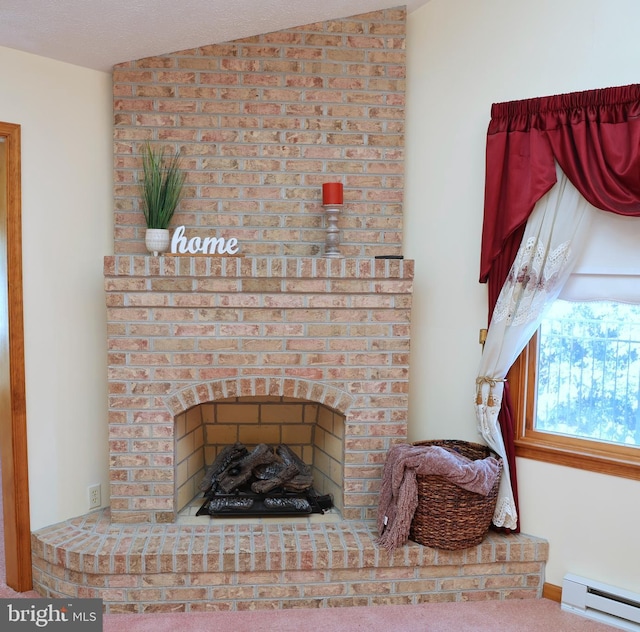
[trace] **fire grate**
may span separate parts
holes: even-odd
[[[223,449],[209,468],[200,484],[205,500],[196,515],[225,516],[250,516],[293,515],[323,513],[334,505],[331,495],[321,495],[314,489],[311,470],[288,446],[281,444],[274,448],[261,443],[250,452],[242,443],[236,443]]]
[[[259,516],[279,515],[286,516],[318,513],[322,514],[333,507],[333,501],[331,495],[319,495],[313,489],[307,495],[280,493],[276,493],[267,495],[241,491],[236,494],[214,494],[206,499],[196,514],[198,516],[202,515],[235,517],[240,516],[254,517]]]

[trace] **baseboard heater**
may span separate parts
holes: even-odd
[[[571,574],[566,574],[563,580],[561,608],[588,618],[600,621],[609,625],[634,632],[640,632],[640,595],[629,591]]]

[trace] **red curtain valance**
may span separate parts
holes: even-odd
[[[483,227],[480,282],[490,281],[490,306],[491,310],[517,251],[526,222],[536,203],[556,182],[555,161],[582,195],[593,205],[600,209],[626,215],[640,215],[640,84],[600,89],[525,100],[493,104],[487,139],[484,223]]]

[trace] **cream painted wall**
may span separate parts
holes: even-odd
[[[108,503],[108,473],[106,363],[106,321],[102,267],[104,255],[113,253],[112,218],[112,112],[111,75],[0,47],[0,120],[21,125],[22,159],[23,281],[31,525],[36,529],[88,511],[88,485],[102,483],[103,501]]]
[[[410,439],[451,438],[477,440],[473,409],[474,380],[481,352],[477,330],[486,325],[486,291],[477,281],[483,204],[485,136],[492,103],[638,82],[640,4],[633,0],[538,0],[534,3],[509,0],[432,0],[408,17],[407,179],[404,256],[416,260],[410,400]],[[640,482],[595,474],[528,460],[518,459],[522,531],[549,539],[550,553],[546,581],[559,586],[566,572],[571,572],[640,592],[640,555],[637,548],[637,532],[640,521]]]

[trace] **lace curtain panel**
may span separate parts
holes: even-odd
[[[495,306],[480,365],[476,393],[476,415],[479,432],[490,447],[503,458],[504,468],[493,524],[515,530],[518,524],[517,510],[511,481],[509,461],[498,418],[503,399],[504,377],[537,328],[546,308],[558,295],[570,275],[588,235],[591,216],[589,212],[590,206],[558,168],[557,183],[537,204],[527,223],[522,243]]]

